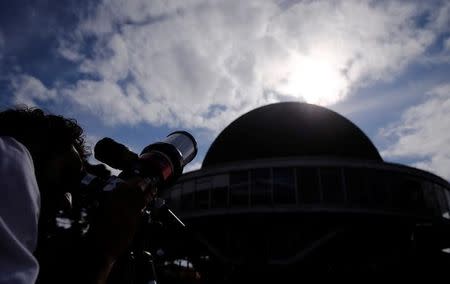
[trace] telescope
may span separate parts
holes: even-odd
[[[119,175],[106,177],[87,172],[82,178],[77,207],[79,214],[77,225],[77,230],[83,235],[88,233],[91,215],[95,215],[95,211],[107,194],[115,189],[119,183],[135,177],[143,178],[152,187],[156,196],[156,191],[169,187],[181,176],[184,167],[193,160],[197,153],[197,144],[193,136],[185,131],[177,131],[170,134],[163,140],[146,146],[139,155],[131,151],[124,145],[117,142],[110,138],[103,138],[94,146],[94,156],[99,161],[121,171]],[[129,265],[135,267],[133,275],[126,275],[130,283],[156,283],[155,269],[148,242],[151,238],[151,231],[153,226],[164,223],[175,223],[177,227],[185,228],[183,222],[170,210],[162,199],[154,198],[143,212],[141,226],[136,235],[128,255],[132,260]]]
[[[177,131],[170,134],[163,140],[146,146],[139,155],[131,151],[124,145],[117,142],[110,138],[103,138],[94,147],[95,158],[100,161],[114,168],[123,171],[117,176],[112,176],[105,180],[97,176],[90,173],[86,173],[81,182],[85,194],[93,194],[89,191],[102,192],[107,192],[113,190],[119,182],[135,177],[140,177],[145,179],[155,188],[166,188],[173,184],[182,173],[184,167],[193,160],[197,153],[197,144],[193,136],[185,131]]]

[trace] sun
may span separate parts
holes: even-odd
[[[304,56],[305,55],[294,54],[289,59],[279,70],[283,70],[281,79],[276,83],[276,90],[280,93],[300,98],[307,102],[322,105],[329,105],[338,101],[342,96],[347,86],[347,81],[344,74],[340,70],[338,65],[335,60],[329,56],[321,56],[320,54]]]

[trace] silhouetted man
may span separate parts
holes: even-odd
[[[102,205],[96,217],[96,222],[92,224],[87,239],[78,243],[67,242],[64,249],[57,254],[58,259],[47,261],[55,251],[46,251],[52,242],[46,238],[58,210],[65,206],[70,206],[67,193],[75,192],[79,187],[81,178],[87,164],[88,151],[86,147],[82,129],[75,120],[45,113],[39,109],[24,108],[0,111],[0,283],[35,283],[39,273],[40,282],[45,283],[56,281],[62,283],[105,283],[115,261],[121,253],[125,251],[133,237],[141,211],[152,197],[146,182],[140,179],[130,180],[119,185]],[[65,279],[56,279],[55,275]]]

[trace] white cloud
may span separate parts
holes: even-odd
[[[85,59],[80,66],[80,70],[84,73],[89,73],[99,75],[102,79],[116,82],[120,80],[125,79],[131,66],[129,65],[128,52],[126,44],[121,36],[116,34],[109,38],[105,44],[97,47],[95,51],[95,59]]]
[[[133,109],[131,104],[122,90],[117,84],[109,81],[98,81],[80,80],[73,88],[62,90],[62,94],[77,104],[102,118],[107,124],[114,124],[120,121],[131,124],[134,124],[139,121],[133,115]]]
[[[432,23],[432,25],[435,30],[444,31],[448,31],[448,29],[450,25],[450,2],[446,1],[444,1],[444,2],[440,9],[434,10],[429,16],[430,18],[434,18],[435,19]]]
[[[40,102],[44,102],[50,100],[56,99],[57,95],[55,90],[49,89],[39,80],[31,76],[27,75],[21,75],[14,77],[11,81],[11,86],[13,89],[14,94],[13,103],[18,105],[23,104],[30,106],[37,106]]]
[[[60,55],[64,58],[70,61],[76,62],[80,62],[84,57],[79,51],[80,46],[79,45],[73,46],[73,42],[69,43],[71,44],[70,46],[68,42],[64,41],[61,41],[57,49],[59,55]]]
[[[93,152],[95,145],[101,138],[100,136],[91,134],[86,134],[85,139],[85,143],[87,147],[89,147],[90,150],[93,155]],[[92,159],[92,156],[89,157]]]
[[[189,164],[184,168],[183,173],[185,173],[197,170],[201,168],[202,164],[201,162],[194,162]]]
[[[394,158],[399,157],[414,158],[418,160],[414,165],[437,173],[450,180],[450,96],[450,84],[444,84],[436,87],[427,93],[426,101],[408,109],[403,113],[400,121],[381,130],[380,134],[389,139],[393,139],[393,144],[382,152],[383,156]]]
[[[449,39],[448,37],[444,43],[444,45],[445,51],[450,53],[450,36]]]
[[[353,88],[379,80],[390,80],[423,53],[434,41],[438,34],[448,30],[448,4],[432,9],[425,4],[401,1],[303,1],[293,4],[286,10],[272,1],[179,1],[113,0],[102,3],[82,22],[74,34],[96,38],[93,55],[87,56],[80,54],[81,46],[64,45],[60,53],[68,59],[79,60],[81,72],[99,77],[100,81],[81,81],[64,91],[75,102],[98,114],[108,123],[135,123],[143,121],[153,124],[166,124],[187,127],[201,127],[216,130],[220,129],[235,117],[252,108],[282,99],[276,94],[291,96],[296,99],[327,105],[346,97]],[[414,22],[426,9],[435,11],[428,24],[420,26]]]

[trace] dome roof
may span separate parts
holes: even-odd
[[[264,106],[251,111],[241,116],[224,129],[215,140],[209,149],[203,162],[202,168],[230,162],[294,156],[321,157],[331,157],[378,161],[382,161],[380,154],[370,140],[359,128],[346,118],[326,108],[311,104],[295,102],[284,102]]]

